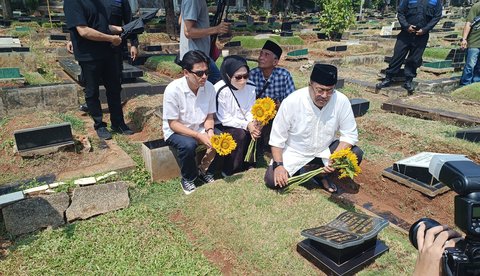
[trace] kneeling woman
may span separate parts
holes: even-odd
[[[249,68],[245,59],[239,56],[232,55],[225,58],[220,69],[222,79],[214,85],[217,92],[217,105],[216,122],[219,129],[232,135],[237,144],[236,149],[229,155],[227,155],[223,164],[223,173],[228,176],[246,169],[254,164],[244,162],[246,152],[251,139],[256,139],[260,137],[261,131],[261,126],[258,122],[254,121],[251,109],[255,102],[256,98],[256,94],[255,87],[253,83],[248,82],[249,72]]]

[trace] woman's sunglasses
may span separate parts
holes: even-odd
[[[239,80],[244,79],[245,79],[245,80],[249,78],[249,74],[248,73],[243,75],[238,75],[234,76],[235,79],[239,81]]]
[[[191,73],[195,74],[196,76],[201,78],[202,77],[205,75],[208,76],[210,72],[208,69],[207,70],[197,71],[187,70]]]

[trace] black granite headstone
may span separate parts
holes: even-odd
[[[272,34],[274,33],[273,30],[256,30],[256,33],[263,34]]]
[[[17,19],[19,20],[17,21],[22,22],[30,22],[33,20],[29,17],[21,17]]]
[[[317,33],[317,38],[323,40],[329,39],[328,38],[328,37],[326,33]]]
[[[150,52],[153,51],[162,51],[162,46],[160,45],[145,45],[144,47],[144,51]]]
[[[11,25],[11,20],[7,20],[1,19],[0,22],[0,26],[6,27],[10,27]]]
[[[458,34],[450,34],[443,37],[446,38],[452,38],[450,39],[458,38]]]
[[[261,21],[266,21],[266,16],[260,16],[259,19]]]
[[[451,60],[455,63],[460,63],[465,61],[466,51],[461,49],[451,49],[446,58],[444,59],[447,60]]]
[[[227,48],[232,47],[240,47],[241,45],[241,41],[230,41],[228,42],[223,46]]]
[[[445,29],[454,28],[455,26],[455,22],[449,21],[447,21],[443,23],[442,28]]]
[[[370,103],[368,100],[359,98],[352,98],[354,99],[350,99],[351,104],[354,115],[354,117],[358,117],[362,116],[368,112]]]
[[[383,242],[377,240],[377,234],[389,224],[385,219],[373,217],[363,214],[352,212],[344,212],[331,222],[326,225],[310,229],[304,230],[300,233],[308,239],[301,242],[297,245],[297,251],[306,258],[329,275],[352,275],[360,270],[370,263],[377,257],[389,249]]]
[[[475,142],[480,143],[480,127],[475,127],[477,128],[472,128],[459,130],[457,131],[455,137],[473,142]]]
[[[67,40],[67,36],[62,34],[51,34],[50,36],[50,40],[54,40],[65,41]]]
[[[12,52],[12,47],[7,47],[9,48],[0,48],[0,53],[3,53]]]
[[[72,134],[71,127],[70,123],[63,123],[59,124],[40,127],[18,130],[14,132],[14,136],[16,144],[17,149],[19,152],[23,152],[55,146],[70,145],[74,145]]]
[[[336,46],[328,47],[327,50],[330,51],[340,52],[341,51],[346,51],[347,49],[347,45],[339,45],[341,46]]]
[[[292,25],[292,23],[290,22],[283,22],[281,25],[281,31],[291,31]]]
[[[281,32],[280,35],[282,37],[291,37],[293,36],[293,32],[292,32],[284,31],[286,32]]]
[[[275,23],[276,19],[275,17],[269,17],[267,20],[268,23],[271,24]]]
[[[30,48],[28,47],[12,47],[12,51],[15,52],[29,52],[30,50]]]

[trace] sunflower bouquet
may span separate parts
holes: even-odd
[[[251,109],[251,112],[253,116],[254,120],[260,123],[264,126],[268,124],[276,115],[276,105],[274,101],[268,97],[264,97],[266,98],[261,98],[257,99]],[[244,161],[247,162],[251,159],[252,153],[254,162],[256,161],[256,139],[252,139],[249,145]]]
[[[361,169],[358,164],[358,160],[356,155],[352,152],[350,148],[337,151],[330,155],[330,159],[332,163],[330,166],[338,170],[340,174],[338,178],[340,179],[342,178],[349,177],[352,179],[357,176],[361,173]],[[301,175],[290,177],[288,181],[289,186],[286,187],[285,192],[289,192],[301,184],[308,181],[317,175],[325,172],[323,167],[313,170]]]
[[[212,146],[219,155],[224,156],[230,154],[237,146],[236,142],[235,141],[230,133],[222,133],[218,135],[213,135],[210,140],[212,145]]]

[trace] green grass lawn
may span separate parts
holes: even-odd
[[[480,88],[480,83],[474,83],[457,89],[451,93],[452,97],[480,102],[480,92],[479,94]]]

